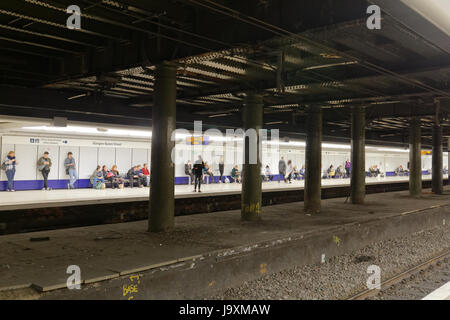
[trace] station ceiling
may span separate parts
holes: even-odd
[[[258,91],[264,95],[264,120],[266,129],[280,129],[286,136],[298,136],[304,133],[306,106],[319,106],[324,110],[324,136],[333,139],[348,139],[350,132],[350,107],[362,105],[367,108],[367,137],[369,141],[407,143],[408,119],[413,116],[421,116],[425,146],[431,143],[431,127],[437,117],[444,127],[444,134],[450,137],[450,127],[447,114],[450,109],[450,38],[442,19],[446,15],[441,10],[435,19],[433,14],[418,7],[415,0],[388,1],[384,0],[306,0],[300,1],[278,0],[120,0],[1,0],[0,8],[0,114],[42,117],[64,116],[74,120],[118,123],[145,126],[150,125],[155,66],[162,61],[171,61],[179,66],[177,73],[177,118],[180,127],[188,128],[196,120],[202,120],[205,125],[222,128],[242,126],[240,111],[246,91]],[[382,10],[381,30],[369,30],[366,25],[368,5],[378,4]],[[77,4],[82,11],[80,31],[66,28],[66,7]]]

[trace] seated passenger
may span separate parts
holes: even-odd
[[[140,171],[140,165],[132,167],[127,173],[127,176],[129,180],[130,189],[131,188],[133,188],[134,184],[134,180],[137,180],[138,186],[140,188],[144,187],[142,186],[143,180],[142,175]]]
[[[378,165],[374,165],[369,168],[369,173],[370,177],[377,177],[381,173],[378,167],[376,166]]]
[[[194,178],[195,180],[194,174],[192,170],[193,169],[192,166],[191,161],[190,163],[189,159],[185,165],[185,169],[184,171],[186,175],[190,177],[190,181],[192,185],[194,182]]]
[[[399,166],[399,167],[395,169],[395,172],[397,176],[404,176],[407,172],[408,171],[404,169],[402,165]]]
[[[105,165],[103,165],[102,168],[102,173],[105,180],[107,179],[108,169],[109,168]]]
[[[331,166],[327,169],[327,176],[328,178],[332,178],[335,177],[335,170],[333,165],[329,165]]]
[[[345,178],[346,174],[346,172],[345,168],[341,165],[339,165],[336,171],[336,177],[339,178]]]
[[[107,175],[109,181],[110,180],[112,184],[112,188],[115,189],[116,187],[119,188],[123,188],[125,180],[124,178],[120,176],[120,174],[116,165],[113,165],[111,170],[110,170]]]
[[[92,187],[95,189],[101,189],[104,182],[104,179],[102,169],[99,165],[93,173],[91,177],[91,179]]]
[[[142,172],[142,176],[145,181],[145,186],[149,187],[150,185],[150,172],[148,168],[148,166],[145,162],[145,164],[143,164],[143,167],[141,171]]]
[[[266,165],[264,172],[266,182],[267,181],[272,181],[274,177],[271,173],[271,171],[269,165]]]
[[[235,165],[232,170],[231,173],[231,178],[237,183],[241,183],[241,175],[238,169],[238,167],[239,166]]]
[[[215,182],[214,181],[214,176],[211,168],[209,164],[207,163],[209,162],[205,162],[204,165],[203,171],[205,175],[209,175],[211,178],[211,183]]]
[[[299,172],[300,175],[304,180],[305,176],[305,165],[302,165],[302,167]]]
[[[294,165],[293,170],[293,176],[294,180],[298,180],[300,178],[300,174],[296,165],[295,167]]]

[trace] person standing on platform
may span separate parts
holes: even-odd
[[[278,168],[280,176],[279,180],[277,181],[280,182],[282,178],[284,180],[285,180],[286,168],[286,163],[283,156],[282,158],[281,156],[281,160],[279,161]]]
[[[38,170],[41,171],[44,181],[44,188],[41,190],[50,190],[52,189],[48,187],[48,178],[52,164],[52,162],[50,158],[49,157],[49,152],[46,151],[41,158],[37,161]]]
[[[292,183],[293,168],[292,161],[290,160],[288,160],[287,167],[286,176],[284,180],[287,183]]]
[[[18,165],[17,159],[16,159],[14,151],[10,151],[2,165],[2,169],[5,170],[6,175],[8,180],[7,191],[11,192],[15,192],[14,187],[14,178],[16,170],[16,165]]]
[[[224,158],[225,157],[221,156],[219,162],[219,171],[220,175],[219,182],[220,183],[224,182],[222,181],[224,170]]]
[[[193,168],[193,172],[195,177],[194,188],[194,192],[197,192],[197,185],[198,187],[198,192],[201,192],[201,186],[203,171],[205,166],[201,156],[199,154],[198,159],[194,164]]]
[[[346,176],[349,177],[350,177],[350,174],[351,164],[349,160],[346,160],[345,165]]]
[[[145,180],[145,186],[148,187],[150,186],[150,172],[146,163],[143,164],[142,173],[143,177]]]
[[[74,185],[76,181],[78,178],[76,168],[76,163],[72,152],[68,152],[67,157],[64,162],[64,166],[66,170],[66,174],[69,175],[70,182],[69,183],[68,188],[71,189],[75,189]]]

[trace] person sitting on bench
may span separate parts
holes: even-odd
[[[265,177],[265,181],[272,181],[274,177],[271,173],[271,171],[269,165],[266,165],[264,173]]]
[[[102,169],[99,165],[93,173],[91,177],[91,179],[92,187],[95,189],[101,189],[103,185],[99,185],[104,183],[104,179]]]
[[[194,184],[194,178],[195,180],[194,174],[192,170],[192,165],[189,159],[185,165],[185,169],[184,171],[187,176],[190,177],[190,184]]]
[[[238,169],[238,167],[239,166],[235,165],[232,170],[231,173],[231,177],[234,181],[235,182],[237,183],[241,183],[241,174]]]
[[[143,187],[142,182],[143,184],[143,180],[140,171],[140,166],[134,166],[128,171],[127,176],[129,180],[130,189],[131,187],[132,189],[134,185],[134,181],[136,178],[138,185],[138,187],[141,188]]]

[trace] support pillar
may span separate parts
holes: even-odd
[[[352,119],[351,130],[351,203],[356,204],[363,204],[365,196],[365,180],[366,176],[365,169],[365,111],[364,107],[359,106],[357,107],[353,107],[351,115]]]
[[[263,99],[262,95],[254,93],[248,93],[244,102],[243,115],[244,129],[246,133],[244,137],[244,156],[245,154],[242,176],[241,219],[244,221],[256,221],[261,219],[262,191],[261,164],[261,160],[260,156],[261,150],[261,139],[259,133],[263,126]]]
[[[156,67],[155,74],[155,82],[154,101],[152,109],[152,134],[151,157],[151,177],[150,200],[148,230],[152,232],[168,231],[174,227],[174,163],[171,158],[175,143],[171,137],[176,128],[176,66],[165,62]]]
[[[436,123],[433,127],[433,131],[432,142],[433,146],[432,151],[432,191],[436,194],[443,194],[443,159],[442,136],[442,127]]]
[[[421,126],[419,118],[413,118],[410,122],[409,147],[409,192],[411,197],[417,197],[421,195],[422,189],[422,176],[421,153]]]
[[[319,106],[318,108],[310,108],[307,111],[306,134],[305,166],[306,164],[305,173],[304,196],[304,209],[307,214],[315,214],[320,212],[321,208],[321,179],[322,171],[321,173],[322,166],[321,162],[322,124],[322,112]]]

